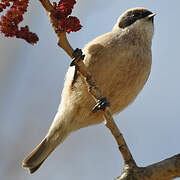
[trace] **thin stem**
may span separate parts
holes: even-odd
[[[106,120],[105,123],[106,127],[110,130],[114,137],[118,145],[120,151],[123,157],[124,163],[130,166],[136,166],[135,160],[134,160],[132,155],[128,147],[122,134],[116,124],[113,118],[112,119],[112,115],[111,112],[109,108],[106,108],[104,115]]]

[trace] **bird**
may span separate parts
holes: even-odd
[[[92,74],[101,90],[103,96],[107,98],[111,105],[110,107],[112,114],[116,114],[120,112],[133,102],[147,81],[151,70],[152,58],[152,53],[151,49],[154,30],[154,17],[156,14],[145,8],[141,7],[127,9],[118,19],[111,31],[96,38],[87,44],[82,51],[85,56],[83,61],[85,65]],[[88,91],[88,87],[84,78],[76,69],[75,67],[69,67],[65,78],[64,87],[61,96],[61,101],[54,119],[45,137],[41,142],[23,161],[22,167],[28,168],[31,174],[37,170],[57,146],[63,142],[72,132],[88,126],[98,124],[104,121],[101,111],[93,112],[92,110],[96,103]]]

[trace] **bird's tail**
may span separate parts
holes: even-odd
[[[56,115],[54,120],[46,136],[38,146],[24,159],[22,166],[25,168],[29,168],[29,170],[31,174],[35,172],[42,164],[50,154],[59,144],[63,142],[68,135],[69,134],[67,130],[66,121],[66,116],[64,116],[58,112]]]
[[[25,158],[23,162],[23,167],[25,168],[29,168],[29,170],[31,174],[35,172],[41,165],[48,156],[53,150],[54,148],[52,149],[47,140],[47,138],[44,138],[42,142]]]

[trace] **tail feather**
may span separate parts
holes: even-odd
[[[63,142],[70,132],[68,131],[67,131],[66,127],[67,127],[64,119],[65,115],[61,116],[62,115],[58,112],[56,115],[54,120],[46,136],[38,146],[23,160],[23,162],[22,166],[25,168],[29,168],[29,170],[31,174],[35,172],[42,164],[50,154],[59,144]]]
[[[35,172],[42,164],[48,156],[52,151],[50,147],[49,145],[48,147],[48,142],[46,138],[34,149],[36,150],[34,150],[24,159],[22,167],[23,166],[25,168],[29,168],[29,170],[31,174]]]
[[[34,173],[35,171],[39,169],[39,168],[42,164],[44,161],[42,161],[38,166],[30,168],[29,169],[30,174]]]

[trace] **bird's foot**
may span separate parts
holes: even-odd
[[[83,60],[85,56],[84,54],[83,56],[82,50],[78,48],[76,48],[73,53],[73,57],[74,57],[71,63],[70,62],[70,66],[76,66],[78,61]]]
[[[104,97],[102,98],[98,101],[98,102],[93,108],[93,112],[96,112],[100,110],[105,110],[106,107],[110,107],[110,102]]]

